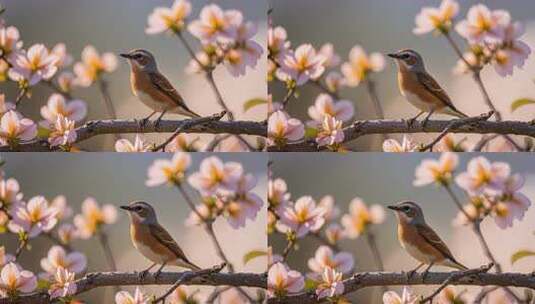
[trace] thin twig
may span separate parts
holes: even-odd
[[[108,83],[100,77],[98,80],[98,85],[100,93],[101,93],[103,102],[106,109],[107,113],[109,119],[115,119],[117,118],[116,111],[109,93],[108,87]],[[115,139],[117,140],[121,138],[119,134],[114,134]]]
[[[207,269],[200,270],[195,272],[186,272],[167,290],[164,294],[151,302],[155,304],[160,302],[165,303],[166,298],[177,288],[185,282],[197,277],[204,276],[209,274],[218,273],[225,267],[225,263],[222,263],[211,268]]]
[[[431,304],[435,296],[436,296],[453,281],[461,278],[480,274],[481,273],[487,273],[492,267],[494,263],[489,263],[491,264],[481,266],[480,268],[465,270],[466,271],[456,272],[452,273],[434,292],[425,298],[420,301],[421,304],[429,302]]]
[[[166,140],[161,144],[153,148],[152,151],[155,152],[160,150],[165,151],[165,147],[171,142],[181,133],[195,126],[206,123],[220,120],[228,112],[224,111],[223,112],[207,117],[195,118],[187,121],[176,129],[174,133]]]

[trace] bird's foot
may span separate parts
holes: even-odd
[[[137,122],[140,128],[143,129],[146,127],[149,122],[149,118],[145,118],[138,120],[136,119]]]
[[[412,127],[415,123],[417,119],[416,117],[408,119],[403,119],[404,123],[405,121],[406,126],[408,129],[412,128]]]
[[[162,271],[160,268],[154,275],[155,278],[157,279],[160,275]]]
[[[412,270],[408,272],[407,273],[407,278],[410,279],[417,273],[417,270]]]

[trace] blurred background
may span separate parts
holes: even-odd
[[[438,158],[440,154],[424,153],[386,154],[376,153],[352,153],[344,155],[310,153],[305,155],[294,153],[271,153],[273,178],[282,178],[286,181],[293,201],[305,195],[310,195],[318,202],[324,195],[332,195],[342,214],[347,213],[350,200],[359,196],[367,205],[378,204],[385,206],[403,200],[413,200],[421,206],[428,222],[444,241],[460,262],[470,267],[478,267],[487,263],[475,235],[469,227],[453,227],[452,222],[458,211],[446,192],[433,185],[422,187],[412,187],[415,169],[424,158]],[[535,267],[535,259],[527,258],[519,261],[512,266],[510,262],[511,255],[520,249],[534,249],[535,209],[531,207],[521,222],[515,221],[513,227],[506,230],[500,230],[491,218],[486,218],[482,224],[482,230],[493,253],[505,271],[524,272],[532,272]],[[401,248],[397,239],[397,221],[391,210],[385,209],[385,222],[373,228],[384,263],[386,271],[408,271],[413,269],[419,264]],[[525,154],[501,154],[484,154],[488,160],[510,163],[512,172],[524,174],[527,182],[521,192],[533,201],[535,197],[535,163],[532,156]],[[373,257],[364,237],[355,240],[345,239],[340,242],[342,250],[353,254],[357,271],[376,271]],[[305,273],[309,271],[307,264],[308,259],[313,257],[320,243],[313,238],[306,238],[299,242],[299,250],[290,254],[288,263],[291,267]],[[378,288],[367,288],[355,293],[350,299],[362,303],[378,303]],[[282,234],[270,235],[269,243],[275,253],[281,253],[287,244]],[[460,155],[458,172],[465,171],[467,162],[478,154],[464,153]],[[424,287],[412,287],[417,292],[426,292]],[[435,271],[447,271],[448,269],[436,266]],[[454,190],[462,198],[463,194],[456,186]],[[462,286],[456,290],[470,289]],[[401,291],[398,286],[392,290]]]
[[[448,93],[456,107],[469,115],[477,115],[488,111],[475,84],[470,75],[456,76],[451,72],[458,59],[444,37],[437,37],[431,34],[417,36],[412,33],[416,16],[424,6],[438,7],[442,1],[417,0],[407,1],[377,0],[373,1],[337,0],[328,1],[317,0],[270,0],[272,25],[286,28],[292,49],[304,43],[310,43],[318,50],[324,43],[332,43],[342,62],[348,61],[348,54],[353,46],[360,45],[369,53],[378,52],[385,54],[401,49],[410,48],[417,50],[424,58],[427,69]],[[511,114],[510,103],[518,98],[535,97],[535,86],[533,81],[535,77],[535,57],[532,53],[522,71],[516,68],[512,77],[502,78],[495,72],[493,67],[486,66],[482,73],[483,80],[494,103],[505,119],[530,120],[534,118],[534,107],[525,107]],[[385,111],[385,117],[393,119],[410,118],[417,114],[417,110],[400,95],[397,84],[397,69],[392,59],[385,56],[386,65],[384,71],[372,74],[372,79],[376,81],[379,98]],[[526,34],[521,38],[535,50],[535,2],[528,0],[512,0],[508,1],[492,0],[481,1],[473,0],[461,0],[458,20],[464,19],[468,10],[472,5],[483,2],[491,9],[504,9],[510,12],[513,20],[521,21],[526,27]],[[341,91],[341,96],[353,102],[355,106],[357,119],[375,119],[374,109],[364,86],[354,88],[346,88]],[[299,88],[300,96],[297,102],[291,102],[287,108],[290,115],[306,121],[310,119],[307,114],[308,107],[314,104],[317,95],[321,92],[313,86],[304,86]],[[381,150],[379,137],[366,136],[349,145],[352,149],[365,150]],[[269,90],[275,101],[283,99],[286,93],[283,86],[279,83],[270,83]],[[430,138],[430,135],[414,135],[418,142]],[[455,32],[454,39],[464,48],[464,43]],[[447,118],[438,115],[434,118]]]
[[[211,90],[203,75],[189,75],[184,70],[190,59],[189,55],[176,37],[168,35],[146,35],[147,18],[154,8],[160,6],[171,7],[174,1],[168,0],[117,0],[113,1],[101,0],[88,1],[44,0],[37,1],[27,0],[9,0],[2,3],[6,10],[3,16],[8,24],[18,28],[25,47],[38,43],[43,43],[50,48],[61,42],[66,44],[68,52],[74,56],[75,62],[80,60],[80,55],[84,47],[89,44],[94,45],[100,53],[111,52],[117,54],[136,48],[145,48],[155,54],[161,72],[168,77],[171,82],[184,98],[190,108],[202,115],[209,115],[221,111]],[[214,76],[225,100],[238,119],[251,120],[264,120],[266,116],[266,106],[258,106],[243,114],[243,103],[252,98],[265,98],[267,90],[265,79],[266,71],[266,62],[264,56],[253,70],[248,68],[245,77],[233,78],[222,65],[217,68]],[[152,112],[131,93],[129,78],[129,66],[124,58],[118,57],[118,69],[106,78],[110,84],[110,94],[116,109],[118,118],[143,118]],[[216,3],[224,9],[236,9],[242,12],[245,20],[253,21],[259,28],[254,40],[266,47],[266,20],[267,2],[263,0],[250,1],[246,0],[194,0],[192,4],[192,12],[189,18],[196,19],[203,6],[210,3]],[[87,102],[89,110],[88,120],[107,117],[98,89],[95,85],[89,88],[77,88],[73,95]],[[30,102],[23,102],[20,108],[22,113],[36,120],[40,120],[39,109],[44,105],[52,91],[45,87],[38,85]],[[113,150],[113,136],[100,136],[84,143],[81,147],[93,150]],[[16,88],[13,84],[0,83],[0,91],[5,91],[8,100],[15,100]],[[199,50],[199,42],[187,32],[185,36],[195,50]],[[162,141],[163,135],[150,135],[147,139]],[[168,114],[167,119],[176,119],[182,117]]]
[[[170,154],[126,154],[104,153],[78,154],[26,153],[8,153],[0,156],[6,163],[4,167],[5,176],[17,179],[26,200],[37,195],[42,195],[51,200],[58,195],[65,195],[75,214],[81,212],[81,203],[88,197],[94,197],[99,204],[111,204],[117,206],[136,200],[145,200],[155,207],[159,221],[170,233],[193,262],[205,268],[221,263],[209,238],[202,227],[186,227],[184,223],[191,211],[176,189],[164,186],[156,187],[146,187],[147,169],[155,159],[172,158]],[[266,250],[267,238],[265,231],[266,212],[264,207],[254,222],[248,220],[244,228],[236,230],[231,228],[225,219],[220,217],[215,223],[214,227],[223,249],[230,261],[234,263],[237,271],[254,272],[266,272],[266,259],[262,257],[250,261],[247,265],[243,265],[243,255],[251,250]],[[128,216],[122,209],[118,209],[118,220],[115,224],[106,226],[104,231],[109,235],[111,247],[119,271],[140,271],[147,268],[151,263],[135,250],[130,240]],[[266,179],[267,155],[258,153],[245,154],[225,153],[217,156],[225,162],[236,161],[242,164],[245,172],[252,173],[259,180],[253,191],[266,201]],[[105,257],[97,237],[87,240],[75,240],[72,247],[88,256],[88,272],[108,270]],[[26,268],[36,273],[41,272],[40,262],[53,244],[45,237],[39,237],[31,241],[32,250],[23,252],[19,262]],[[112,303],[112,288],[99,288],[83,294],[80,298],[88,303]],[[6,252],[13,253],[17,247],[16,234],[0,234],[0,244],[6,247]],[[191,172],[197,171],[202,160],[211,155],[207,153],[191,153],[192,161]],[[144,286],[143,290],[150,294],[163,292],[167,286]],[[180,268],[166,267],[166,271],[176,271]],[[135,288],[126,287],[130,292]]]

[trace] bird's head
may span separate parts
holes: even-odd
[[[411,71],[425,71],[424,63],[423,59],[421,55],[415,51],[410,49],[405,49],[397,52],[388,54],[388,56],[395,59],[398,65],[402,66],[406,68]]]
[[[131,220],[140,223],[153,223],[157,222],[156,214],[154,209],[151,205],[146,202],[142,201],[134,201],[127,205],[120,206],[121,209],[125,210],[129,213]]]
[[[127,59],[132,66],[132,67],[136,67],[142,70],[156,70],[157,66],[155,58],[149,51],[142,49],[136,49],[126,53],[119,54],[120,56]]]
[[[413,202],[409,201],[403,201],[393,205],[388,206],[389,209],[394,210],[399,221],[410,223],[424,223],[424,217],[423,212],[420,206]]]

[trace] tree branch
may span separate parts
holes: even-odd
[[[140,122],[133,119],[128,120],[100,120],[90,121],[76,129],[77,137],[75,143],[79,143],[99,135],[110,134],[123,134],[162,133],[172,133],[182,126],[189,123],[191,119],[181,120],[164,120],[160,121],[159,125],[155,127],[155,122],[149,122],[143,127]],[[210,121],[184,130],[184,133],[228,134],[237,134],[267,137],[267,126],[261,122],[247,121]],[[52,151],[56,151],[59,149],[51,148],[46,140],[35,140],[30,142],[22,143],[14,147],[4,146],[0,146],[0,152],[12,152],[19,151],[23,152]]]
[[[445,281],[449,280],[449,285],[497,286],[505,286],[535,289],[535,277],[530,274],[514,273],[504,273],[500,274],[490,273],[479,273],[475,275],[461,276],[462,271],[455,271],[453,272],[428,272],[426,276],[422,273],[416,273],[410,277],[406,272],[370,272],[358,273],[348,279],[344,280],[344,294],[348,294],[367,287],[380,286],[429,285],[442,285]],[[278,298],[270,299],[268,303],[302,304],[315,303],[326,303],[327,299],[318,300],[315,295],[315,291],[311,291]]]
[[[417,133],[440,133],[450,126],[449,133],[455,133],[478,134],[495,134],[527,136],[535,138],[535,124],[529,122],[515,121],[503,121],[499,122],[491,121],[487,121],[490,112],[480,116],[463,119],[460,119],[459,124],[450,127],[451,124],[452,120],[442,120],[428,121],[425,127],[421,121],[417,121],[410,125],[404,120],[370,120],[358,121],[343,129],[345,137],[344,144],[366,135],[396,133],[400,134]],[[309,139],[287,144],[287,145],[279,148],[274,146],[268,148],[269,151],[278,152],[307,152],[324,150],[324,147],[318,147],[313,139]],[[466,123],[460,123],[465,120],[472,120]]]
[[[97,272],[88,274],[84,277],[76,281],[77,289],[76,294],[80,294],[99,287],[114,286],[129,286],[152,285],[173,285],[186,274],[191,273],[191,271],[183,272],[162,272],[157,276],[153,273],[149,273],[141,280],[138,272]],[[237,273],[233,274],[225,273],[212,273],[198,277],[191,277],[187,280],[183,281],[182,285],[224,286],[237,286],[267,289],[267,279],[264,274],[246,273]],[[59,299],[55,301],[50,299],[47,293],[42,292],[25,295],[21,295],[15,300],[7,298],[0,298],[0,304],[38,304],[59,303]]]

